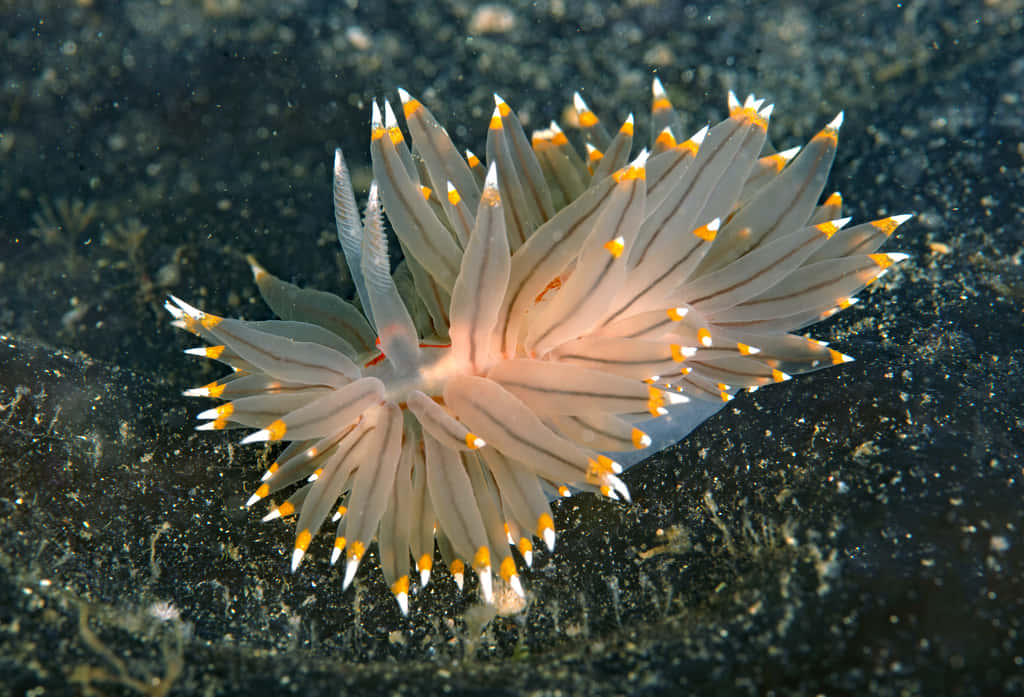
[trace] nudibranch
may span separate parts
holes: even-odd
[[[632,114],[611,134],[578,94],[573,101],[584,149],[578,151],[555,122],[527,137],[515,112],[499,97],[488,125],[485,160],[458,150],[424,104],[399,89],[409,141],[388,101],[372,106],[370,145],[374,177],[361,221],[343,153],[334,153],[334,201],[337,232],[355,287],[353,301],[284,282],[251,259],[256,285],[278,320],[246,321],[213,316],[173,296],[166,306],[177,325],[208,343],[186,352],[225,363],[233,373],[184,394],[224,401],[198,415],[201,430],[254,429],[241,443],[286,442],[246,505],[273,497],[266,520],[297,516],[293,572],[329,516],[337,524],[330,563],[344,559],[343,587],[348,587],[373,540],[377,541],[381,570],[403,613],[408,613],[410,593],[429,582],[438,555],[461,589],[470,565],[485,601],[493,602],[496,583],[523,595],[519,564],[532,565],[535,540],[553,551],[556,537],[550,500],[584,491],[629,501],[622,468],[679,440],[738,393],[853,359],[797,332],[857,302],[854,295],[906,255],[877,251],[907,214],[848,226],[839,193],[821,197],[836,149],[841,113],[802,147],[774,153],[765,144],[772,106],[750,96],[742,104],[730,92],[728,118],[680,140],[680,120],[659,80],[653,81],[652,138],[636,155]],[[404,255],[397,267],[389,259],[385,213]]]

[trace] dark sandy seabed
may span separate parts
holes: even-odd
[[[1024,51],[1021,3],[832,3],[511,2],[480,15],[469,3],[206,2],[37,2],[0,5],[0,562],[0,695],[411,694],[1024,694],[1024,524],[1022,450]],[[293,530],[241,508],[269,454],[191,429],[197,405],[179,391],[214,379],[218,372],[180,354],[190,344],[159,308],[169,291],[220,314],[267,318],[243,258],[252,252],[275,273],[300,284],[345,292],[330,208],[330,153],[340,144],[366,185],[369,98],[403,86],[428,103],[460,143],[480,149],[495,90],[533,127],[558,117],[576,87],[611,124],[635,109],[644,132],[652,71],[658,73],[692,130],[725,114],[725,90],[756,93],[777,104],[770,135],[778,148],[803,142],[842,108],[847,114],[829,189],[841,189],[856,220],[916,211],[887,247],[913,255],[857,306],[813,332],[859,361],[739,398],[680,444],[628,472],[633,506],[578,496],[557,505],[558,547],[525,574],[530,604],[519,615],[492,617],[441,573],[401,617],[370,556],[348,593],[327,563],[327,539],[316,542],[298,575],[287,573]]]

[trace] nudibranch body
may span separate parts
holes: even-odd
[[[201,337],[209,346],[187,351],[230,365],[232,374],[184,394],[225,401],[199,414],[201,430],[255,428],[241,443],[288,441],[246,505],[289,490],[264,519],[297,516],[293,572],[328,517],[337,522],[331,564],[345,557],[344,588],[350,584],[370,544],[377,539],[381,569],[404,614],[413,582],[429,583],[436,549],[460,588],[471,565],[485,600],[492,601],[498,580],[523,595],[518,563],[532,564],[535,539],[553,551],[555,535],[550,499],[583,491],[629,500],[629,491],[619,476],[625,466],[677,441],[739,392],[790,379],[790,375],[848,362],[850,357],[796,332],[855,303],[855,295],[905,255],[876,251],[908,215],[848,226],[838,193],[819,201],[833,159],[842,115],[829,122],[803,149],[764,152],[771,106],[729,95],[729,118],[680,141],[680,122],[660,82],[654,80],[651,142],[635,156],[632,115],[612,135],[577,94],[574,103],[586,148],[581,155],[556,123],[527,138],[515,113],[499,97],[488,128],[485,164],[473,154],[462,155],[425,106],[400,89],[411,148],[388,101],[372,107],[371,148],[374,177],[361,222],[343,154],[335,152],[334,198],[338,236],[356,288],[355,302],[281,281],[252,260],[255,282],[279,320],[254,322],[216,317],[173,297],[167,305],[176,325]],[[388,253],[384,211],[405,255],[394,271]]]

